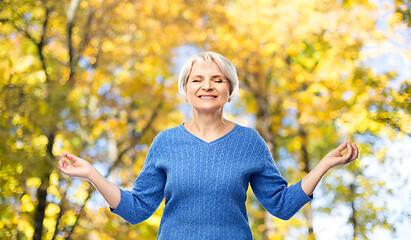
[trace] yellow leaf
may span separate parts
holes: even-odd
[[[45,213],[46,217],[55,217],[60,211],[60,209],[58,205],[53,203],[49,203],[46,209]]]
[[[32,212],[34,210],[34,206],[31,200],[29,195],[27,194],[26,194],[22,197],[21,202],[22,202],[21,207],[21,211],[24,212]]]
[[[40,178],[36,177],[32,177],[26,180],[26,186],[29,188],[38,188],[40,186],[41,182]]]

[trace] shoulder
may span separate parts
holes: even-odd
[[[259,133],[258,131],[250,127],[247,127],[239,125],[238,124],[236,134],[236,138],[239,143],[239,146],[243,147],[249,150],[250,151],[254,151],[258,152],[262,151],[266,151],[267,145],[265,141]]]
[[[265,140],[260,134],[258,131],[252,128],[248,127],[241,126],[240,129],[243,133],[243,137],[242,135],[240,142],[241,141],[245,144],[243,147],[248,150],[247,151],[258,159],[260,159],[259,162],[262,165],[258,165],[263,168],[265,164],[269,163],[270,165],[273,161],[273,159],[271,153]]]
[[[181,129],[180,131],[181,125],[177,125],[177,126],[163,130],[157,134],[153,140],[152,144],[167,144],[169,141],[177,136],[181,135]]]
[[[237,124],[239,129],[238,131],[240,135],[243,135],[243,137],[246,137],[250,139],[251,140],[263,141],[264,143],[264,140],[257,130],[253,129],[254,128],[244,126]]]
[[[149,147],[147,155],[150,156],[154,154],[157,155],[164,151],[168,149],[171,141],[174,137],[173,136],[177,135],[178,130],[178,126],[160,131],[154,138]]]

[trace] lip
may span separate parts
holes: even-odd
[[[218,97],[215,95],[201,94],[203,95],[199,95],[198,98],[203,99],[214,99]]]

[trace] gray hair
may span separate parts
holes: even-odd
[[[237,95],[239,86],[238,78],[235,66],[226,58],[220,54],[212,52],[204,52],[199,54],[191,56],[185,63],[182,68],[179,75],[178,80],[178,89],[181,94],[186,95],[186,88],[189,74],[190,74],[193,64],[196,62],[200,63],[205,62],[210,62],[212,61],[216,63],[224,75],[228,79],[230,86],[230,94],[229,98],[232,99]]]

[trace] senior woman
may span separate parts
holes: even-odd
[[[161,132],[155,137],[148,151],[144,166],[134,183],[131,191],[123,190],[105,178],[91,165],[86,161],[66,152],[61,153],[58,165],[59,171],[67,175],[86,178],[97,188],[109,205],[112,212],[117,214],[133,225],[139,223],[151,216],[165,197],[165,205],[157,239],[252,239],[252,233],[250,229],[245,204],[249,184],[255,195],[264,208],[273,215],[282,219],[289,219],[302,207],[312,199],[312,193],[321,179],[331,168],[346,164],[356,159],[359,153],[356,145],[348,140],[327,154],[314,169],[299,182],[289,186],[276,167],[271,154],[263,138],[253,129],[239,125],[223,117],[223,107],[238,93],[238,78],[234,64],[218,53],[206,52],[191,57],[182,68],[178,82],[179,91],[185,95],[186,100],[192,107],[192,120]],[[344,155],[340,154],[347,147],[348,151]],[[74,163],[69,163],[66,158]]]

